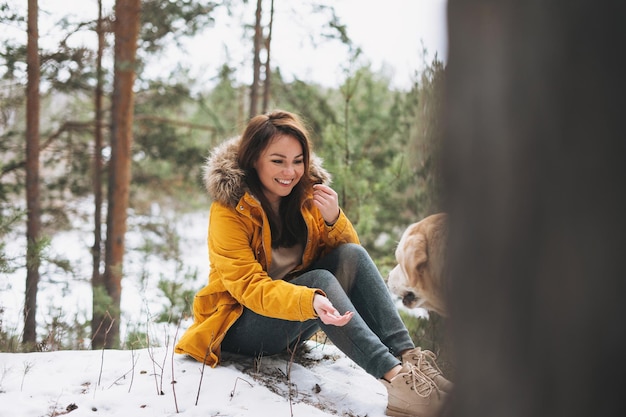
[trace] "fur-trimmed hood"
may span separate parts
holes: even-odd
[[[207,158],[203,170],[203,177],[205,187],[210,197],[214,200],[228,206],[236,206],[243,195],[249,190],[244,181],[245,173],[239,166],[237,162],[237,154],[239,143],[239,136],[229,139],[215,147]],[[322,159],[312,153],[310,157],[310,167],[309,171],[313,181],[318,183],[320,182],[329,185],[332,179],[331,174],[322,167]]]

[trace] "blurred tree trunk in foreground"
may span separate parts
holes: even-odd
[[[503,2],[450,0],[448,6],[450,39],[444,142],[444,171],[447,209],[450,213],[451,323],[457,367],[453,417],[577,417],[626,415],[626,403],[623,392],[626,344],[626,267],[623,259],[626,242],[626,205],[624,182],[626,175],[626,142],[624,138],[624,101],[626,86],[622,25],[626,16],[626,2],[573,0],[565,4],[535,0],[507,1]]]
[[[117,347],[119,340],[120,316],[121,282],[123,274],[124,241],[125,237],[131,170],[131,155],[134,97],[133,86],[135,78],[135,69],[137,42],[140,23],[140,0],[117,0],[115,6],[115,59],[114,82],[112,102],[111,143],[111,155],[109,170],[106,251],[105,256],[105,269],[103,279],[103,288],[99,290],[94,287],[94,298],[104,298],[109,302],[104,305],[99,304],[100,310],[93,312],[92,329],[92,348],[104,347],[109,348]]]
[[[39,156],[40,138],[39,125],[40,109],[39,88],[40,76],[38,42],[38,0],[28,0],[28,14],[27,71],[28,80],[27,85],[26,132],[26,189],[27,211],[27,247],[26,262],[27,268],[24,314],[24,325],[23,342],[27,349],[32,349],[36,343],[36,311],[38,286],[39,282],[41,211],[39,191]]]

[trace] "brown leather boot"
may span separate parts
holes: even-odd
[[[387,389],[388,395],[388,403],[386,411],[386,415],[396,417],[436,417],[441,416],[447,399],[448,394],[438,389],[434,382],[416,367],[409,362],[404,362],[401,372],[390,381],[381,380]]]
[[[433,381],[440,390],[450,394],[453,390],[454,384],[444,377],[442,372],[436,363],[436,356],[432,351],[426,350],[422,350],[419,346],[404,353],[401,358],[402,362],[410,362],[420,370],[424,374]]]

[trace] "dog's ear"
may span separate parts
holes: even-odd
[[[420,276],[424,268],[426,268],[429,259],[428,252],[428,244],[425,234],[419,233],[416,237],[414,244],[415,246],[415,261],[416,263],[415,268]]]
[[[428,246],[426,236],[420,232],[414,231],[411,233],[407,234],[405,242],[402,246],[401,255],[398,260],[406,269],[406,273],[409,285],[416,287],[421,287],[421,277],[428,262]]]

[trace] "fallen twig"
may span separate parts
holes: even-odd
[[[174,362],[174,358],[175,348],[176,342],[181,320],[179,319],[178,321],[176,330],[173,343],[171,362],[171,379],[172,377],[171,383],[176,411],[176,413],[179,413],[176,394],[175,385],[177,382],[175,379]]]
[[[26,375],[29,373],[33,366],[33,363],[26,361],[24,363],[23,361],[24,368],[21,383],[20,387],[20,391],[23,391],[23,387]]]
[[[106,341],[109,333],[115,321],[115,319],[114,318],[110,316],[109,312],[107,311],[107,315],[111,320],[109,326],[105,332],[105,334],[103,346],[101,353],[101,361],[99,375],[97,385],[98,388],[101,384],[101,381],[103,369],[104,358],[104,354],[105,350],[104,346],[106,346]],[[96,391],[94,388],[94,396],[95,398],[95,393]]]
[[[131,347],[131,356],[132,368],[131,381],[129,386],[128,393],[130,393],[134,381],[135,365],[136,363],[134,353],[134,348]]]
[[[115,385],[121,380],[126,378],[126,376],[130,373],[134,374],[134,370],[136,362],[138,361],[138,356],[137,359],[134,359],[134,350],[133,352],[133,363],[131,369],[119,377],[114,381],[111,384],[107,389],[109,389]],[[132,385],[132,378],[131,380],[131,387]],[[130,393],[130,386],[128,392]]]
[[[293,396],[292,392],[291,371],[292,365],[294,361],[295,356],[302,334],[299,334],[295,344],[294,343],[293,348],[290,353],[290,358],[287,367],[287,383],[289,394],[289,403],[290,407],[291,417],[293,417]]]
[[[211,339],[205,353],[201,370],[201,374],[199,382],[197,395],[195,405],[197,406],[198,404],[201,388],[203,377],[204,371],[206,366],[206,362],[207,358],[211,352],[211,346],[213,339],[214,335],[212,335]]]
[[[234,396],[236,389],[237,383],[240,379],[241,380],[247,383],[252,387],[253,387],[252,383],[240,377],[237,377],[235,381],[235,383],[233,389],[230,394],[231,401]]]

